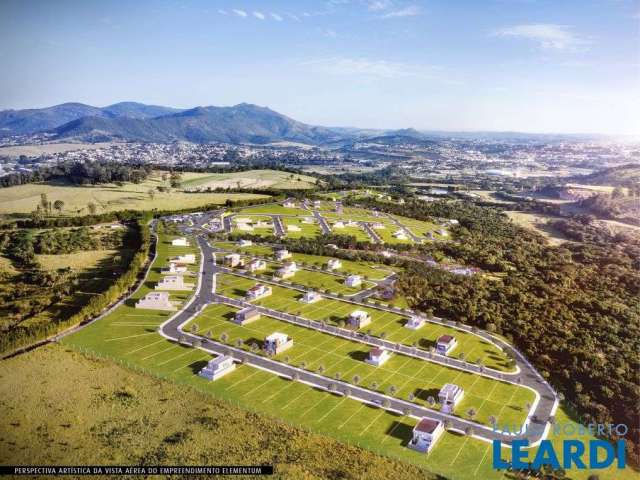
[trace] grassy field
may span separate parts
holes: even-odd
[[[346,274],[358,274],[366,277],[372,280],[381,280],[399,269],[393,269],[387,265],[379,264],[373,262],[355,261],[340,259],[343,267],[336,272]],[[248,255],[261,256],[273,256],[273,248],[266,245],[259,245],[255,244],[247,247],[238,247],[236,243],[232,242],[215,242],[214,245],[218,248]],[[317,267],[321,267],[326,266],[328,260],[334,257],[291,252],[293,261]]]
[[[316,220],[312,219],[314,223],[306,223],[302,220],[306,217],[300,218],[283,217],[282,221],[283,223],[287,238],[297,238],[314,237],[320,235],[322,231]],[[296,227],[300,229],[299,231],[292,231],[288,229],[289,226]],[[313,218],[311,215],[309,218]]]
[[[437,232],[443,227],[432,222],[423,221],[396,215],[392,216],[399,221],[413,233],[417,236],[426,239],[429,233],[433,233],[437,239],[442,236]]]
[[[275,229],[273,220],[270,216],[248,215],[237,215],[232,219],[233,231],[237,233],[247,233],[252,235],[271,236],[275,235]],[[238,228],[238,224],[243,220],[249,220],[253,230],[248,231]],[[259,221],[266,226],[257,227]]]
[[[475,335],[449,327],[430,323],[418,330],[412,330],[404,327],[407,317],[398,314],[352,304],[344,301],[324,298],[318,302],[311,304],[300,303],[301,292],[284,287],[272,286],[273,294],[254,303],[277,310],[299,315],[312,320],[322,320],[335,325],[344,320],[356,309],[364,310],[372,316],[372,322],[362,330],[369,331],[374,335],[379,336],[384,332],[384,336],[389,340],[409,345],[415,345],[426,350],[435,345],[436,339],[443,334],[450,334],[456,337],[458,345],[453,352],[454,356],[464,353],[468,360],[480,360],[488,367],[503,370],[509,370],[504,353],[494,346]],[[232,275],[223,274],[218,276],[217,292],[227,296],[237,298],[244,298],[246,290],[256,283],[252,280]]]
[[[315,177],[290,173],[276,170],[252,170],[243,172],[223,173],[214,174],[208,173],[187,173],[183,178],[182,186],[186,189],[226,188],[265,189],[269,188],[276,189],[309,189],[314,187],[317,180]]]
[[[490,444],[468,437],[446,432],[429,456],[406,449],[406,443],[416,420],[365,405],[345,397],[329,394],[248,366],[240,366],[232,373],[215,382],[208,382],[196,374],[210,357],[204,351],[169,342],[156,332],[156,327],[167,318],[168,313],[136,310],[127,304],[101,320],[64,339],[64,344],[118,361],[131,367],[174,382],[206,392],[248,410],[266,414],[319,433],[421,466],[450,478],[469,479],[480,477],[487,480],[503,478],[503,474],[491,468]],[[244,335],[258,340],[275,330],[291,332],[297,346],[286,354],[294,362],[306,361],[309,365],[324,364],[327,374],[341,373],[346,380],[357,373],[362,377],[361,384],[369,386],[375,380],[378,388],[386,390],[391,384],[397,387],[398,395],[406,395],[413,389],[423,398],[444,382],[452,380],[467,389],[468,397],[457,410],[463,413],[470,404],[479,411],[477,421],[485,422],[489,411],[498,415],[503,422],[509,419],[523,419],[525,402],[532,400],[532,393],[524,388],[487,379],[426,362],[396,355],[383,368],[371,369],[360,360],[368,347],[314,331],[264,318],[246,328],[236,327],[227,320],[233,309],[215,304],[196,320],[201,329],[214,328],[230,332],[230,342]],[[169,253],[163,240],[154,270],[165,264]],[[225,284],[221,290],[237,295],[243,294],[239,285]],[[274,308],[287,308],[279,294],[273,294]],[[586,479],[586,472],[576,474],[574,478]],[[625,478],[614,471],[612,478]],[[276,288],[295,295],[294,290]],[[372,324],[383,322],[377,317]],[[558,419],[565,419],[560,411]]]
[[[98,213],[128,209],[137,210],[175,210],[187,208],[195,208],[209,204],[222,204],[228,199],[236,200],[254,198],[265,198],[261,195],[241,194],[186,193],[178,191],[168,193],[160,193],[155,187],[168,185],[157,172],[140,184],[127,183],[120,187],[113,184],[109,184],[90,186],[78,186],[62,183],[40,183],[28,184],[0,189],[0,213],[27,213],[33,211],[39,203],[41,194],[45,193],[50,201],[62,200],[65,204],[63,214],[89,214],[87,205],[92,202],[98,206]],[[149,190],[155,190],[153,198],[148,194]]]
[[[273,464],[278,478],[305,479],[348,478],[368,478],[372,480],[430,478],[422,469],[373,454],[365,449],[347,446],[329,437],[311,433],[265,415],[257,415],[215,398],[199,389],[161,380],[106,361],[88,357],[58,345],[50,345],[0,363],[0,464],[117,464],[122,465],[155,464],[176,465],[213,464],[244,465]]]
[[[119,250],[90,250],[88,251],[83,251],[67,254],[40,254],[35,256],[43,269],[48,270],[55,270],[69,267],[75,271],[86,271],[97,267],[101,264],[110,260],[114,262],[118,260]]]
[[[505,211],[509,218],[515,223],[521,226],[535,231],[543,236],[553,245],[558,245],[568,240],[563,234],[547,224],[547,220],[554,218],[550,216],[542,214],[516,211]]]
[[[279,204],[271,204],[249,207],[240,210],[239,214],[247,215],[256,214],[273,214],[278,215],[301,216],[310,216],[311,212],[302,208],[295,207],[293,208],[285,207]]]

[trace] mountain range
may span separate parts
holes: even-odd
[[[46,134],[49,140],[93,142],[108,141],[132,141],[164,143],[178,141],[201,143],[222,142],[236,144],[246,143],[261,144],[287,141],[314,145],[329,144],[346,144],[361,140],[389,145],[408,143],[428,144],[445,139],[470,140],[489,140],[512,143],[585,139],[584,136],[525,134],[514,132],[420,132],[414,129],[390,130],[380,130],[313,126],[295,120],[265,107],[244,103],[229,107],[210,106],[182,109],[131,102],[122,102],[104,107],[97,107],[80,103],[67,103],[39,109],[9,110],[0,111],[0,137],[23,136]]]
[[[92,142],[114,140],[157,142],[188,141],[196,143],[225,142],[230,143],[264,143],[287,141],[315,144],[340,140],[353,135],[348,129],[320,127],[301,123],[268,108],[245,103],[229,107],[200,107],[184,110],[131,102],[124,102],[100,108],[79,103],[68,103],[41,109],[11,110],[0,111],[0,136],[29,135],[45,133],[55,140],[76,140]]]

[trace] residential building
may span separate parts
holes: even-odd
[[[453,336],[449,335],[441,335],[436,342],[436,350],[438,354],[446,355],[450,353],[450,351],[454,349],[457,344],[457,340]]]
[[[290,232],[300,232],[301,230],[301,229],[298,225],[290,224],[288,225],[287,226],[287,231]]]
[[[461,400],[464,395],[464,390],[460,387],[454,384],[446,383],[440,390],[438,395],[439,401],[441,405],[441,412],[446,413],[452,413],[457,403]]]
[[[155,287],[156,290],[191,290],[194,288],[194,284],[184,282],[184,276],[180,275],[166,275],[161,279]]]
[[[282,205],[286,208],[296,208],[296,204],[294,200],[292,199],[288,199],[284,201]]]
[[[428,453],[433,447],[444,431],[444,426],[442,422],[436,419],[425,417],[424,416],[413,429],[413,435],[408,445],[409,448],[425,453]]]
[[[308,291],[301,297],[300,301],[303,303],[309,304],[314,303],[322,299],[322,296],[318,293],[314,291]]]
[[[329,259],[327,263],[327,269],[330,270],[337,270],[341,268],[342,268],[342,264],[340,260],[338,259]]]
[[[354,329],[360,329],[366,326],[371,323],[371,316],[367,312],[360,310],[354,310],[350,315],[347,320],[347,324]]]
[[[292,255],[288,250],[284,249],[279,249],[275,251],[275,259],[279,261],[285,260],[291,258]]]
[[[292,347],[293,345],[293,339],[285,334],[276,332],[266,337],[263,346],[264,351],[269,355],[276,355]]]
[[[267,265],[265,261],[260,259],[254,259],[248,264],[247,269],[252,272],[261,271],[266,269]]]
[[[185,237],[181,237],[172,240],[171,243],[172,246],[180,246],[185,247],[190,245]]]
[[[216,380],[234,370],[236,366],[231,356],[224,355],[215,358],[209,361],[205,367],[200,371],[198,375],[211,381]]]
[[[172,261],[176,263],[189,264],[195,264],[196,262],[196,258],[195,254],[185,254],[183,255],[179,255],[171,258],[170,261]]]
[[[439,229],[438,233],[440,234],[438,235],[445,237],[443,236],[448,236],[448,232],[443,228],[441,229]]]
[[[252,287],[246,292],[246,298],[248,301],[255,300],[269,296],[272,294],[272,288],[266,285],[262,284],[257,284]]]
[[[388,360],[390,356],[390,352],[383,348],[375,347],[370,350],[366,359],[365,358],[366,363],[376,366],[380,366]]]
[[[295,262],[286,262],[281,268],[277,269],[274,275],[275,276],[281,279],[291,278],[298,270],[297,266]]]
[[[314,208],[316,208],[316,209],[321,207],[321,201],[319,200],[314,200],[313,203]]]
[[[235,324],[236,323],[240,325],[244,325],[250,323],[259,319],[261,315],[259,311],[252,307],[245,307],[236,313],[233,320]]]
[[[177,306],[175,302],[170,301],[169,292],[149,292],[142,298],[137,301],[134,308],[146,309],[163,310],[177,310]]]
[[[333,223],[332,227],[335,229],[341,229],[345,228],[345,226],[344,222],[340,221],[336,221],[338,222]]]
[[[405,327],[410,329],[415,330],[419,329],[423,327],[426,321],[425,318],[421,317],[422,316],[412,315],[405,324]]]
[[[223,264],[229,267],[235,267],[241,264],[241,257],[240,255],[236,253],[231,253],[233,254],[228,254],[223,257]]]
[[[240,239],[237,244],[239,248],[240,247],[245,247],[252,246],[252,240]]]
[[[398,240],[407,240],[408,238],[405,231],[401,229],[399,229],[392,234],[392,236]]]
[[[359,275],[350,275],[346,277],[345,281],[345,285],[352,288],[355,288],[361,285],[362,281],[361,276]]]
[[[373,223],[372,226],[373,229],[386,229],[386,227],[383,223],[375,222],[377,223]]]
[[[162,268],[161,271],[162,274],[182,274],[187,273],[188,270],[186,266],[174,262],[170,262],[168,267]]]

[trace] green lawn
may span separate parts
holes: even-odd
[[[261,205],[252,207],[247,207],[240,210],[239,214],[247,215],[256,214],[274,214],[279,215],[302,216],[308,216],[312,215],[311,211],[300,208],[291,208],[285,207],[279,204],[269,204],[265,205]],[[297,202],[298,206],[299,202]]]
[[[313,188],[317,180],[315,177],[274,170],[251,170],[247,171],[226,173],[186,173],[182,185],[186,189],[199,188],[203,189],[210,188],[225,188],[264,189],[268,188],[277,189],[306,189]]]
[[[245,233],[251,235],[258,235],[267,237],[275,235],[274,221],[270,216],[250,215],[239,214],[233,217],[232,222],[234,233]],[[250,220],[250,224],[254,229],[249,231],[242,230],[238,228],[238,223],[244,223],[238,221],[243,219],[247,219]],[[255,227],[260,222],[268,226]]]
[[[464,353],[466,359],[473,361],[480,360],[487,367],[505,371],[509,370],[504,353],[496,347],[476,335],[449,327],[429,322],[418,331],[405,328],[406,317],[394,313],[352,304],[348,302],[325,298],[310,305],[299,302],[302,293],[293,289],[272,285],[273,294],[254,303],[277,310],[299,315],[312,320],[322,320],[335,325],[344,320],[356,309],[365,310],[372,316],[372,322],[363,329],[379,337],[383,332],[388,340],[409,345],[417,344],[420,348],[427,349],[433,346],[437,338],[443,334],[450,334],[456,337],[458,344],[452,354],[457,357],[460,353]],[[235,298],[243,298],[247,289],[254,285],[257,281],[227,274],[220,274],[217,280],[217,290],[220,294]]]
[[[285,232],[286,232],[286,237],[294,239],[299,238],[315,237],[322,233],[321,227],[318,224],[311,214],[301,218],[283,217],[282,220]],[[305,223],[302,219],[307,218],[313,219],[313,223]],[[301,229],[299,231],[291,231],[287,228],[290,226]]]
[[[391,215],[399,221],[413,233],[417,236],[427,240],[428,233],[433,232],[436,238],[441,237],[437,231],[441,229],[442,227],[436,223],[418,220],[410,218],[397,215]]]

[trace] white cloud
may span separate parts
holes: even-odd
[[[263,20],[265,19],[265,15],[263,13],[256,11],[254,11],[253,14],[253,16],[261,20]]]
[[[386,10],[386,9],[391,7],[393,3],[389,0],[368,0],[367,5],[368,9],[372,11],[377,11]]]
[[[312,67],[315,70],[334,75],[351,76],[362,76],[392,79],[411,77],[428,78],[434,78],[440,67],[427,65],[421,65],[409,64],[398,62],[391,62],[383,60],[372,60],[364,58],[354,58],[334,57],[304,62],[300,65]]]
[[[226,10],[222,9],[218,9],[218,13],[222,15],[226,15],[229,13]]]
[[[421,12],[421,8],[416,5],[411,5],[404,8],[388,12],[381,17],[384,18],[397,18],[415,16],[419,15]]]
[[[297,15],[289,13],[285,14],[290,18],[295,21],[300,21],[299,17]]]
[[[575,34],[569,26],[554,24],[525,24],[504,28],[493,33],[494,36],[505,37],[524,38],[536,42],[540,48],[547,50],[555,50],[559,51],[568,50],[574,50],[587,45],[592,42]]]
[[[233,9],[233,12],[237,15],[243,18],[247,17],[249,15],[243,10],[237,9]]]
[[[283,17],[275,13],[272,13],[270,14],[273,19],[280,22],[281,21],[283,21]]]

